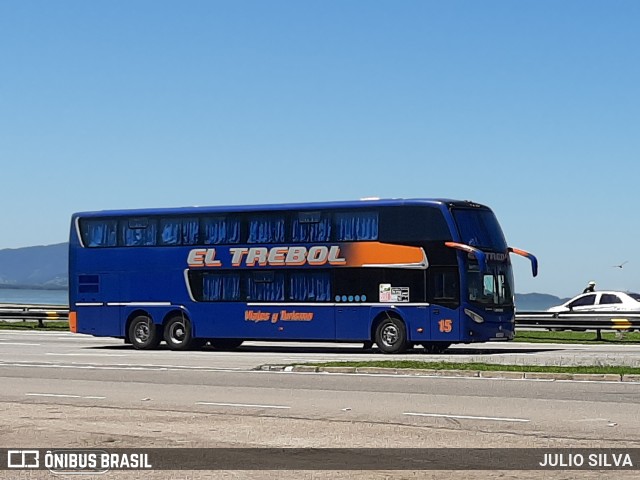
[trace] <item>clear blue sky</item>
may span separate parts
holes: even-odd
[[[33,1],[0,1],[0,163],[2,167],[0,249],[66,242],[71,212],[98,209],[354,199],[364,196],[468,198],[491,206],[501,221],[509,243],[537,254],[540,262],[540,277],[532,279],[527,260],[514,256],[517,291],[572,296],[594,279],[598,287],[640,291],[640,90],[640,1],[473,1],[353,1]],[[628,259],[623,269],[611,267]]]

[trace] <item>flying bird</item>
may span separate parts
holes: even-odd
[[[612,266],[614,268],[618,268],[622,269],[625,264],[629,262],[627,261],[625,261],[620,264]]]

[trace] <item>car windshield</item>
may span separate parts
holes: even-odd
[[[640,294],[636,293],[629,293],[628,295],[634,299],[638,301],[640,301]]]
[[[491,210],[485,209],[453,208],[452,211],[454,217],[461,237],[462,243],[482,249],[486,249],[498,252],[507,252],[507,246],[503,232],[495,216]]]
[[[596,298],[596,294],[585,295],[581,296],[574,300],[566,304],[567,307],[572,308],[581,306],[585,306],[594,305]]]

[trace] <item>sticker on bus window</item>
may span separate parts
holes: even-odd
[[[390,284],[379,284],[379,301],[382,303],[394,303],[409,302],[409,294],[410,290],[409,287],[395,287]]]

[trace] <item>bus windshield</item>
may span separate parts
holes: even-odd
[[[472,302],[486,306],[509,306],[513,305],[513,278],[511,268],[509,264],[490,265],[487,271],[481,273],[477,264],[470,264],[468,272],[468,299]]]
[[[507,244],[501,228],[493,212],[488,209],[473,209],[453,208],[452,212],[460,234],[462,243],[481,249],[502,252],[507,252]]]

